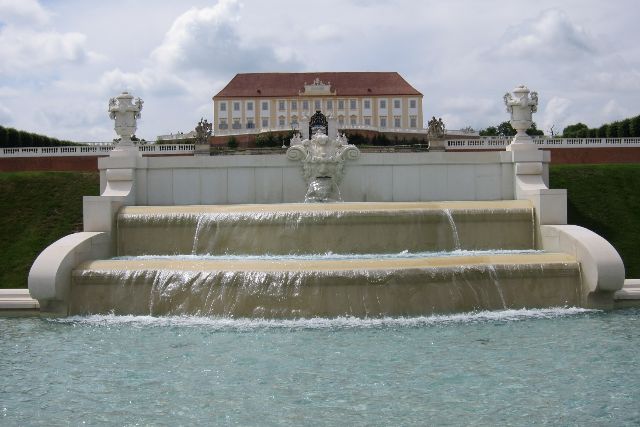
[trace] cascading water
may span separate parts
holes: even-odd
[[[534,210],[527,201],[495,202],[298,204],[222,206],[125,207],[118,215],[118,258],[83,263],[73,273],[70,313],[186,314],[276,318],[355,316],[361,317],[402,316],[477,310],[578,304],[579,298],[579,267],[575,259],[565,254],[549,254],[535,251],[531,218]]]

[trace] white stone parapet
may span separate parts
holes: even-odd
[[[533,144],[542,149],[547,148],[589,148],[608,147],[612,148],[629,147],[640,147],[640,138],[546,138],[532,138]],[[505,149],[510,143],[513,137],[483,137],[479,138],[455,139],[445,140],[446,151],[465,150],[500,150]]]
[[[88,156],[108,156],[115,146],[111,144],[105,144],[101,145],[73,146],[49,147],[30,147],[0,148],[0,158],[37,157],[65,157]],[[187,154],[192,154],[194,151],[194,144],[150,144],[146,145],[137,145],[138,151],[144,155],[161,155],[174,154],[178,155]]]

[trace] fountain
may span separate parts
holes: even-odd
[[[334,139],[330,138],[319,129],[310,139],[301,140],[299,135],[294,136],[287,151],[287,158],[296,161],[301,161],[303,165],[303,177],[308,187],[304,202],[337,202],[342,201],[339,185],[343,177],[345,160],[356,160],[360,154],[359,150],[353,145],[348,144],[346,135],[339,135]]]
[[[29,276],[29,289],[46,313],[59,315],[97,313],[170,315],[189,314],[212,316],[278,318],[354,316],[362,317],[405,316],[492,309],[564,306],[611,307],[614,292],[622,287],[625,272],[620,257],[608,242],[586,229],[566,224],[566,191],[549,189],[546,182],[549,155],[537,149],[525,136],[517,135],[507,151],[476,153],[361,153],[336,131],[334,119],[316,121],[293,138],[286,155],[174,158],[142,158],[135,148],[100,160],[102,196],[84,198],[84,231],[66,237],[46,248],[35,262]],[[504,99],[518,131],[530,120],[538,100],[522,85]],[[134,123],[139,112],[130,108],[128,120]]]

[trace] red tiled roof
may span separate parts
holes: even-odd
[[[338,96],[357,96],[406,95],[422,96],[422,94],[414,88],[396,72],[309,72],[305,73],[248,73],[238,74],[213,98],[248,97],[291,97],[298,96],[299,92],[303,91],[305,83],[311,85],[317,77],[323,83],[331,83],[331,89]]]

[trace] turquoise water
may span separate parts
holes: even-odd
[[[403,319],[312,319],[269,321],[177,317],[171,318],[96,316],[52,320],[0,318],[0,425],[346,425],[599,425],[619,426],[640,424],[640,310],[602,312],[568,309],[505,311]]]

